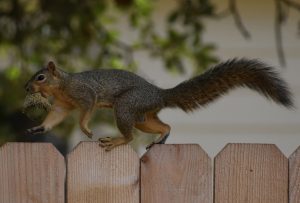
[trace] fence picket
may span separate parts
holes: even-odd
[[[214,193],[215,199],[215,203],[238,203],[242,202],[247,203],[288,203],[288,160],[278,149],[275,145],[259,144],[229,144],[215,157],[215,189]]]
[[[165,203],[170,202],[174,203],[191,202],[211,203],[214,190],[214,203],[288,203],[300,203],[300,147],[290,156],[289,160],[281,153],[275,145],[267,144],[228,144],[215,158],[214,174],[212,174],[211,158],[196,144],[169,145],[155,145],[140,159],[130,146],[120,146],[109,152],[98,146],[98,142],[81,142],[67,157],[67,168],[64,158],[51,144],[43,143],[8,143],[0,148],[0,203],[62,203],[66,201],[70,203],[93,203],[97,202],[114,203]],[[214,175],[214,189],[212,186],[212,175]]]
[[[64,193],[65,167],[64,157],[56,150],[52,144],[42,143],[8,143],[0,148],[0,203],[63,203],[65,199]]]
[[[97,202],[110,203],[139,203],[139,159],[137,155],[130,146],[120,146],[108,152],[99,146],[97,142],[82,142],[67,156],[67,198],[69,203],[93,203]]]
[[[187,144],[185,145],[156,145],[141,158],[141,203],[165,203],[169,202],[176,203],[191,202],[212,203],[212,182],[211,161],[207,154],[201,149],[199,145],[191,144],[192,145]]]
[[[289,203],[299,203],[300,201],[300,147],[298,147],[298,149],[290,156],[289,161]]]

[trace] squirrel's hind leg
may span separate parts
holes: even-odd
[[[157,112],[148,112],[150,113],[146,113],[145,120],[144,122],[135,124],[135,127],[140,130],[147,133],[152,133],[157,134],[157,133],[161,134],[161,135],[158,140],[157,140],[146,147],[147,149],[151,148],[154,144],[164,144],[170,133],[170,126],[162,122],[158,117],[156,113]]]
[[[100,146],[105,148],[106,151],[109,151],[115,147],[125,144],[129,143],[133,139],[132,132],[133,127],[135,122],[136,116],[134,113],[127,108],[121,105],[122,106],[115,105],[115,115],[117,126],[123,136],[124,137],[117,137],[113,138],[109,137],[105,138],[101,138],[99,139],[100,143],[99,144]]]

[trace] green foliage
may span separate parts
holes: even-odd
[[[0,115],[3,120],[12,113],[19,110],[25,95],[23,85],[30,75],[50,59],[54,59],[58,64],[67,69],[81,70],[101,67],[134,70],[138,67],[134,59],[134,52],[142,50],[147,51],[151,57],[161,59],[164,63],[167,70],[183,73],[185,69],[186,61],[191,61],[194,66],[196,74],[218,60],[214,55],[215,46],[202,40],[204,29],[203,19],[214,15],[214,8],[209,0],[198,0],[178,1],[176,9],[167,15],[166,19],[161,19],[166,25],[163,33],[157,33],[156,23],[152,19],[152,15],[156,8],[158,1],[138,0],[116,0],[112,1],[86,0],[0,0],[0,59],[4,62],[0,64],[0,105],[2,110]],[[128,25],[132,27],[132,32],[137,32],[137,38],[131,42],[124,42],[120,40],[122,31],[110,28],[117,24],[121,17],[128,19]],[[0,124],[0,130],[5,126],[13,127],[12,123],[5,122]],[[119,13],[116,17],[113,13]]]
[[[77,0],[33,0],[29,1],[19,0],[2,0],[0,4],[0,39],[2,54],[8,63],[3,66],[6,68],[11,67],[15,69],[8,74],[18,74],[17,69],[19,67],[26,69],[30,67],[38,68],[50,58],[54,58],[57,62],[65,67],[76,68],[77,64],[86,67],[111,67],[133,69],[136,65],[130,53],[142,49],[148,51],[151,55],[162,59],[168,69],[175,69],[181,72],[184,70],[182,61],[187,58],[196,63],[198,70],[206,67],[217,60],[213,55],[213,46],[204,42],[201,38],[204,30],[203,19],[214,15],[214,8],[209,0],[179,1],[177,8],[169,14],[165,20],[166,28],[164,34],[159,34],[156,30],[156,22],[152,22],[152,15],[155,9],[156,1],[140,0],[115,0],[115,2],[90,0],[83,1]],[[124,17],[128,18],[130,25],[139,33],[139,37],[131,44],[120,41],[120,30],[106,28],[117,23],[119,18]],[[120,13],[119,17],[112,16],[111,12]],[[202,59],[199,64],[199,55]],[[123,9],[115,9],[121,7]]]

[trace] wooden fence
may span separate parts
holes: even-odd
[[[205,152],[196,144],[172,145],[156,145],[140,159],[130,146],[122,146],[106,153],[96,142],[81,142],[65,159],[51,144],[41,143],[8,143],[0,148],[0,203],[60,203],[64,202],[73,203],[165,203],[257,203],[300,203],[300,147],[287,159],[274,144],[229,144],[214,158],[214,171],[212,165],[212,161]]]

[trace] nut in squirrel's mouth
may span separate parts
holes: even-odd
[[[46,96],[47,95],[44,95],[40,92],[35,92],[33,93],[28,93],[25,98],[24,100],[23,107],[23,112],[25,113],[31,109],[33,108],[42,109],[48,112],[51,108],[51,104]]]
[[[45,92],[39,91],[34,91],[30,92],[26,95],[41,94],[39,95],[46,99],[48,98],[47,94],[43,93]]]

